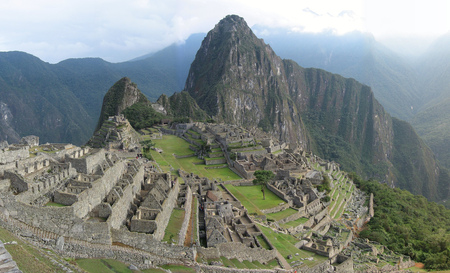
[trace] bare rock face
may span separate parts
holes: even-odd
[[[201,46],[192,65],[186,82],[185,89],[197,102],[201,108],[220,122],[234,124],[248,128],[260,127],[294,146],[301,146],[306,147],[306,139],[298,109],[288,97],[288,85],[285,76],[283,62],[268,45],[256,37],[246,23],[243,18],[231,14],[221,21],[208,33]]]

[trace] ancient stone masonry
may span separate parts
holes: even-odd
[[[149,175],[143,186],[139,197],[134,200],[132,207],[133,214],[130,220],[128,220],[128,224],[130,231],[152,234],[155,239],[160,240],[163,238],[165,229],[167,225],[178,196],[180,186],[178,180],[171,178],[170,174],[160,174],[154,173]]]

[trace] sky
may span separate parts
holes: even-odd
[[[332,31],[338,35],[355,30],[372,33],[377,40],[384,41],[388,44],[430,41],[450,31],[450,1],[442,0],[295,0],[129,0],[0,0],[0,51],[23,51],[34,55],[47,62],[54,63],[70,58],[99,57],[111,62],[123,62],[159,50],[176,42],[181,43],[192,34],[201,32],[206,33],[226,15],[235,14],[244,18],[249,26],[285,27],[293,31],[310,32]]]

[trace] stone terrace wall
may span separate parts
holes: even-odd
[[[112,207],[112,212],[107,221],[112,228],[118,229],[126,219],[128,210],[135,196],[140,190],[144,180],[144,165],[141,165],[138,170],[138,171],[133,178],[133,183],[125,188],[123,192],[123,196],[114,203]]]
[[[148,234],[132,232],[128,231],[125,227],[119,230],[115,229],[111,229],[112,241],[116,243],[120,243],[152,253],[156,253],[161,256],[174,259],[187,259],[193,261],[196,254],[195,249],[182,246],[172,245],[159,241],[154,239],[152,235]]]
[[[185,212],[183,221],[182,226],[179,232],[179,238],[178,245],[184,245],[184,243],[191,218],[192,205],[193,197],[192,192],[189,186],[188,185],[186,192],[186,200],[184,204],[184,208]]]
[[[268,250],[261,248],[250,248],[240,243],[230,242],[220,244],[215,248],[209,248],[197,247],[197,253],[205,257],[214,259],[215,258],[220,258],[222,255],[228,259],[232,259],[236,258],[240,261],[246,260],[253,261],[259,261],[260,263],[264,263],[276,258],[277,256],[277,251],[274,249]]]
[[[126,167],[124,162],[119,161],[111,167],[106,170],[103,176],[92,183],[92,188],[87,189],[78,195],[78,202],[74,203],[72,206],[76,215],[81,218],[85,217],[91,210],[101,203],[104,198],[115,185],[120,178],[124,172]]]
[[[36,207],[16,201],[14,196],[4,196],[3,199],[4,208],[3,213],[18,221],[15,225],[21,224],[47,231],[64,236],[68,236],[82,240],[108,244],[112,243],[109,232],[105,232],[110,228],[106,222],[101,223],[87,222],[83,222],[83,220],[75,216],[74,215],[74,207]]]

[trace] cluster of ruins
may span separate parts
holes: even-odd
[[[263,213],[273,213],[287,209],[294,209],[296,213],[281,221],[269,222],[250,214],[237,198],[223,185],[223,181],[213,181],[178,169],[178,174],[184,183],[174,175],[160,172],[158,166],[146,159],[129,157],[130,153],[118,151],[116,138],[106,149],[57,144],[38,145],[38,139],[31,137],[16,145],[2,144],[0,155],[0,188],[2,195],[0,206],[0,215],[64,238],[71,238],[91,243],[109,245],[117,242],[150,251],[155,251],[193,260],[197,252],[207,257],[212,254],[231,258],[240,256],[266,263],[277,257],[277,253],[256,222],[271,226],[275,232],[291,233],[302,239],[298,247],[327,257],[340,263],[349,263],[340,253],[352,238],[352,231],[339,228],[339,234],[346,234],[345,238],[338,242],[326,238],[327,231],[336,230],[329,212],[329,202],[324,202],[325,193],[317,190],[316,186],[323,182],[323,173],[312,164],[319,164],[321,170],[340,171],[337,163],[320,161],[314,156],[301,151],[291,151],[286,143],[281,143],[262,133],[250,132],[238,127],[219,124],[190,123],[177,125],[170,129],[162,129],[163,132],[177,135],[189,142],[194,153],[203,157],[221,159],[213,164],[224,163],[243,178],[237,184],[250,185],[255,170],[271,170],[277,175],[266,187],[286,203]],[[179,234],[179,240],[170,244],[160,244],[174,209],[183,211],[185,216]],[[197,240],[185,247],[188,226],[197,223]],[[306,217],[306,222],[290,228],[281,228],[282,223],[294,221]],[[112,117],[109,122],[121,126],[125,122],[119,117]],[[205,155],[198,152],[208,145],[210,150]],[[212,248],[217,252],[206,252],[203,247]],[[233,253],[227,250],[231,245],[235,249]],[[197,207],[193,206],[194,199],[198,200]],[[194,222],[191,215],[198,215]],[[192,208],[196,210],[196,214],[191,213]]]

